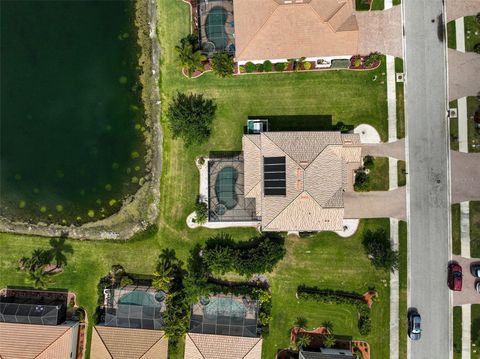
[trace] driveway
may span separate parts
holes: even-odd
[[[476,15],[480,10],[480,0],[447,0],[447,21],[451,21],[464,16],[472,15]]]
[[[463,153],[455,151],[451,151],[451,175],[452,181],[451,185],[452,189],[452,203],[458,203],[466,201],[480,200],[480,153]]]
[[[405,160],[405,138],[394,142],[383,143],[377,144],[362,144],[362,156],[370,155],[376,157],[390,157],[395,158],[399,160]]]
[[[391,191],[354,192],[344,192],[344,217],[348,219],[369,218],[396,218],[402,220],[406,220],[406,191],[405,186]]]
[[[453,306],[459,306],[465,304],[480,304],[480,294],[476,292],[475,288],[475,284],[476,278],[472,274],[470,270],[471,263],[480,262],[480,258],[475,258],[471,259],[458,256],[454,255],[452,259],[460,264],[462,268],[463,276],[462,291],[458,292],[456,291],[452,291],[453,295]]]
[[[472,52],[461,52],[452,49],[448,49],[448,60],[449,82],[449,99],[450,101],[467,96],[475,96],[480,90],[480,83],[479,79],[480,69],[480,55]],[[478,1],[480,4],[480,0],[476,0]]]
[[[401,6],[394,6],[393,8],[382,11],[366,11],[356,12],[356,14],[359,30],[359,45],[358,50],[359,54],[365,55],[377,51],[383,54],[390,55],[397,57],[403,57],[402,44]]]

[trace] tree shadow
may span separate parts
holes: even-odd
[[[52,238],[49,242],[51,248],[50,250],[52,257],[58,269],[68,263],[66,254],[73,254],[74,252],[73,248],[70,244],[66,242],[65,238],[61,238],[57,239]]]
[[[348,132],[353,130],[354,126],[339,122],[334,125],[332,121],[332,115],[284,115],[280,116],[249,116],[249,119],[268,119],[268,130],[271,131],[335,131]],[[246,132],[246,125],[245,130]]]

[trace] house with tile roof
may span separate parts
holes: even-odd
[[[269,59],[273,62],[283,61],[287,59],[305,57],[309,59],[322,58],[329,60],[341,58],[348,58],[358,53],[359,29],[355,13],[354,0],[233,0],[234,9],[235,43],[235,56],[240,65],[248,61],[259,62]]]
[[[347,191],[353,191],[354,171],[361,166],[361,145],[359,135],[336,132],[310,131],[312,132],[296,131],[298,132],[263,132],[259,134],[245,134],[242,140],[244,167],[244,197],[255,199],[257,216],[261,219],[262,231],[337,231],[343,229],[344,209],[343,193]]]
[[[67,359],[76,358],[77,350],[77,340],[79,327],[78,322],[67,322],[61,325],[47,325],[0,322],[0,358],[5,359]]]
[[[165,331],[142,329],[134,329],[117,327],[95,326],[93,330],[91,349],[91,353],[90,358],[95,359],[168,359],[168,339],[165,335]]]
[[[185,359],[261,359],[262,345],[263,341],[257,330],[258,302],[249,298],[230,295],[218,294],[203,299],[192,307],[191,314],[190,328],[185,340]]]

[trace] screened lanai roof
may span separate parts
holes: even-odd
[[[245,297],[240,297],[230,294],[226,295],[222,294],[217,294],[203,299],[198,303],[192,306],[191,312],[190,333],[214,334],[232,336],[257,337],[258,301]]]
[[[10,323],[38,324],[45,325],[56,325],[61,323],[65,320],[64,307],[60,304],[55,305],[35,304],[9,303],[0,302],[0,321]]]

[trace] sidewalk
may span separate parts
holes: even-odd
[[[465,52],[465,38],[464,21],[464,17],[461,17],[455,20],[456,36],[456,50],[460,51],[461,52]]]

